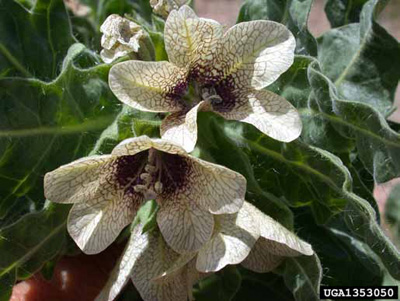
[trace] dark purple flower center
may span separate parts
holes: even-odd
[[[166,95],[169,97],[182,102],[185,95],[189,92],[194,94],[193,97],[188,97],[188,103],[184,103],[187,111],[195,104],[202,100],[206,100],[210,102],[214,110],[220,112],[229,112],[234,108],[236,101],[234,90],[234,84],[233,77],[230,76],[223,78],[223,75],[219,73],[213,74],[211,68],[192,68],[187,78],[187,81],[178,84]]]
[[[185,188],[190,172],[190,166],[185,158],[179,155],[162,152],[154,149],[150,149],[134,155],[121,156],[114,161],[113,168],[113,176],[115,188],[119,190],[124,190],[124,194],[132,197],[139,196],[144,199],[155,199],[157,195],[165,196],[172,195]]]
[[[116,159],[114,163],[114,177],[115,181],[114,184],[116,189],[125,189],[125,194],[134,194],[134,185],[142,184],[142,180],[140,179],[140,175],[146,164],[148,156],[148,150],[147,150],[134,155],[121,156]]]
[[[168,194],[174,194],[176,191],[183,190],[188,183],[189,177],[190,179],[191,167],[187,158],[174,154],[171,154],[163,152],[159,152],[160,157],[162,164],[161,172],[161,176],[163,187],[163,193]]]

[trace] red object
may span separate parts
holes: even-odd
[[[47,281],[38,273],[28,280],[21,282],[14,286],[12,295],[10,301],[68,301],[72,300],[83,301],[93,301],[107,281],[109,274],[121,253],[123,246],[112,246],[98,255],[87,255],[83,254],[72,257],[64,257],[60,259],[56,266],[52,280]]]

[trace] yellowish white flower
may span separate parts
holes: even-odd
[[[244,202],[243,206],[236,214],[226,214],[215,216],[215,224],[212,238],[208,241],[197,251],[192,253],[197,255],[196,264],[196,268],[199,272],[206,273],[219,271],[227,265],[236,264],[240,263],[249,269],[258,272],[267,272],[272,270],[278,266],[285,257],[293,257],[303,255],[312,255],[313,251],[311,246],[299,238],[293,233],[265,214],[248,202]]]
[[[309,256],[313,254],[312,247],[287,229],[246,201],[238,213],[215,216],[216,224],[212,238],[197,252],[187,252],[180,254],[175,252],[165,244],[157,230],[142,234],[140,224],[135,228],[123,254],[106,285],[96,301],[114,300],[130,278],[144,300],[175,300],[186,300],[191,298],[192,286],[203,277],[220,270],[227,265],[242,263],[244,267],[257,272],[269,272],[276,268],[285,258],[304,255]]]
[[[179,145],[160,139],[151,139],[146,136],[128,139],[117,145],[109,155],[102,155],[83,158],[61,167],[45,175],[44,183],[45,197],[51,201],[61,203],[74,203],[69,215],[67,227],[70,234],[82,251],[88,254],[101,252],[112,243],[124,227],[132,222],[138,209],[145,200],[155,199],[161,207],[157,214],[157,223],[167,243],[177,252],[196,251],[211,237],[214,227],[213,214],[236,213],[243,204],[246,185],[245,177],[224,167],[189,156]]]
[[[182,6],[189,3],[191,1],[189,0],[150,0],[150,4],[153,9],[154,13],[155,13],[162,16],[166,18],[171,11],[175,9],[179,9]]]
[[[132,281],[141,296],[145,301],[149,300],[153,301],[157,300],[168,301],[187,301],[191,294],[192,286],[205,275],[195,270],[194,261],[186,260],[186,256],[183,261],[180,254],[175,252],[166,244],[157,230],[149,231],[142,234],[142,225],[137,225],[132,232],[131,236],[123,253],[111,274],[110,278],[100,294],[95,301],[115,300],[118,295],[130,279]],[[170,269],[176,266],[176,270],[168,274],[168,280],[164,276],[162,280],[157,282],[155,278],[165,271]]]
[[[158,62],[128,61],[117,64],[111,68],[109,78],[110,88],[119,99],[126,104],[139,110],[155,112],[170,112],[171,114],[163,120],[161,128],[162,137],[180,144],[188,151],[193,150],[197,140],[197,111],[212,111],[228,119],[243,121],[251,124],[267,135],[275,139],[286,142],[292,141],[300,135],[302,126],[298,112],[288,101],[278,95],[263,89],[273,82],[290,67],[294,60],[295,39],[288,29],[283,25],[275,22],[262,20],[239,23],[225,32],[222,25],[215,21],[197,17],[191,8],[185,6],[171,12],[166,21],[164,35],[169,62],[164,61]],[[189,86],[193,87],[194,94],[189,100],[185,99]]]
[[[105,63],[110,63],[115,60],[132,52],[138,52],[140,47],[140,40],[145,34],[141,26],[131,21],[116,14],[111,14],[104,22],[99,29],[103,34],[101,38],[101,45],[103,48],[100,54],[101,57]]]

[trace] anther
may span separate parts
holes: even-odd
[[[154,189],[157,194],[161,194],[163,190],[163,184],[161,182],[157,181],[154,185]]]
[[[140,179],[144,180],[146,184],[149,184],[151,182],[152,178],[152,176],[148,173],[144,173],[140,174]]]
[[[148,188],[144,185],[135,185],[134,188],[135,192],[139,192],[143,193],[147,191]]]
[[[144,170],[145,168],[145,171],[151,174],[154,174],[157,170],[158,169],[154,166],[150,164],[146,164]]]

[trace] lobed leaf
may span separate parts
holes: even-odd
[[[386,201],[384,212],[387,222],[391,231],[392,238],[395,244],[399,247],[400,245],[400,185],[395,185]]]
[[[352,1],[344,0],[327,0],[325,6],[325,12],[330,23],[333,28],[342,26],[351,23],[355,23],[359,21],[359,16],[363,6],[368,0],[350,0]]]
[[[29,10],[16,0],[1,0],[0,5],[0,63],[1,77],[9,76],[34,77],[44,80],[54,79],[61,69],[62,62],[67,53],[69,46],[76,41],[72,34],[68,15],[62,0],[38,0]]]
[[[237,21],[237,23],[263,19],[275,21],[286,25],[296,38],[296,54],[307,54],[315,56],[317,55],[317,45],[315,40],[308,30],[307,26],[308,18],[313,0],[247,0],[241,7]]]
[[[294,296],[297,301],[319,300],[319,289],[322,277],[322,269],[320,261],[317,255],[314,254],[313,256],[303,256],[299,257],[287,258],[286,261],[284,273],[284,278],[286,285],[292,292]]]
[[[107,86],[106,81],[109,66],[99,65],[95,67],[83,68],[79,66],[97,58],[81,44],[74,44],[69,50],[68,54],[64,60],[62,72],[54,81],[47,83],[37,79],[7,78],[0,79],[0,148],[2,152],[0,171],[2,179],[0,186],[1,195],[0,204],[0,215],[2,219],[15,201],[21,198],[27,201],[34,200],[35,206],[40,209],[43,198],[43,177],[45,173],[54,169],[61,165],[88,154],[96,143],[97,137],[113,120],[119,107]]]
[[[41,268],[43,264],[59,254],[60,251],[65,245],[67,237],[66,228],[66,217],[71,206],[50,204],[45,208],[39,212],[26,215],[16,223],[5,228],[0,231],[0,252],[2,255],[0,261],[0,296],[0,300],[8,300],[14,283],[17,279],[30,277],[36,271]]]
[[[363,7],[360,18],[360,23],[351,24],[329,31],[318,40],[318,57],[321,63],[323,73],[327,75],[334,83],[338,90],[339,97],[357,102],[369,104],[386,117],[393,111],[394,93],[400,78],[400,46],[397,40],[376,22],[376,16],[385,1],[370,0]]]

